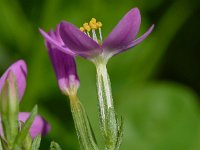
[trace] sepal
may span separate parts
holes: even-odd
[[[93,131],[90,124],[87,114],[83,106],[76,95],[69,95],[70,98],[71,110],[74,121],[77,134],[79,142],[81,149],[85,149],[98,150],[98,148],[95,137],[93,133]]]
[[[121,145],[124,132],[124,121],[122,117],[121,118],[120,122],[119,119],[117,120],[118,128],[118,133],[117,140],[115,148],[115,150],[119,150],[119,149]]]
[[[50,150],[62,150],[59,144],[53,141],[52,141],[50,146]]]
[[[37,105],[32,109],[32,112],[31,112],[29,117],[23,125],[21,129],[21,130],[17,136],[15,140],[15,145],[19,147],[21,147],[25,139],[29,133],[29,130],[37,114],[38,110]]]
[[[16,79],[12,71],[10,71],[7,76],[4,84],[0,94],[0,111],[2,124],[4,136],[7,142],[8,142],[8,146],[10,149],[13,145],[16,137],[18,133],[18,129],[16,128],[18,125],[18,114],[19,106],[18,93],[16,83]]]
[[[3,139],[4,138],[0,136],[0,150],[8,150],[8,146],[7,142]]]
[[[40,145],[41,141],[41,134],[37,135],[34,139],[32,143],[32,149],[30,150],[39,150]]]
[[[23,143],[22,148],[24,150],[33,150],[31,149],[32,143],[32,138],[30,134],[31,133],[28,133]]]

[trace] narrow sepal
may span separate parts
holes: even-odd
[[[21,129],[21,130],[17,136],[15,141],[15,145],[21,147],[25,139],[29,132],[29,130],[37,114],[38,110],[37,105],[32,109],[32,112],[31,112],[29,117],[23,125]]]
[[[105,128],[104,133],[105,131],[104,136],[106,144],[106,148],[109,149],[113,148],[114,147],[115,147],[117,141],[118,135],[117,137],[118,131],[118,127],[116,115],[114,109],[115,108],[108,108],[110,109],[106,110],[107,114],[105,120],[106,127]]]
[[[16,83],[16,79],[12,71],[9,71],[6,78],[2,89],[0,95],[0,110],[2,123],[3,131],[2,130],[0,134],[3,135],[4,132],[4,135],[4,136],[7,142],[8,140],[8,145],[11,149],[12,145],[13,147],[14,141],[18,133],[17,124],[18,126],[18,110],[19,104],[17,88]]]
[[[8,146],[7,142],[3,139],[4,138],[0,136],[0,150],[8,150]]]
[[[32,144],[32,138],[30,134],[28,133],[26,137],[22,146],[22,149],[25,150],[31,150]]]
[[[50,150],[62,150],[59,144],[53,141],[52,141],[50,146]]]
[[[41,134],[37,135],[34,139],[32,143],[32,149],[30,150],[39,150],[40,145],[41,141]]]
[[[98,150],[98,148],[95,137],[93,133],[92,129],[90,125],[90,123],[85,110],[83,106],[79,100],[77,96],[73,95],[74,96],[70,96],[70,99],[71,109],[74,121],[77,134],[79,142],[81,149],[87,149]]]
[[[124,121],[122,117],[121,118],[120,122],[119,120],[117,120],[118,128],[118,136],[115,148],[115,150],[119,150],[121,145],[124,132]]]
[[[0,150],[4,150],[3,149],[1,141],[1,138],[0,140]]]

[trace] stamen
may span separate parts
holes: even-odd
[[[93,29],[97,29],[97,27],[96,23],[94,23],[90,21],[89,24],[89,26]]]
[[[98,28],[101,28],[102,27],[102,23],[100,22],[98,22],[96,23]]]
[[[99,34],[101,43],[102,41],[102,35],[101,28],[99,28]]]
[[[85,29],[82,27],[80,27],[80,31],[84,32],[86,35]]]
[[[92,29],[93,40],[95,40],[98,44],[98,40],[95,32],[95,29]]]
[[[96,23],[96,19],[94,18],[92,18],[90,22],[94,23],[95,25]]]
[[[100,41],[102,42],[102,32],[101,31],[102,23],[100,22],[95,23],[97,24],[97,27],[99,30]]]
[[[82,28],[81,26],[80,29],[80,30],[90,37],[91,37],[90,32],[92,29],[92,39],[96,41],[98,44],[98,40],[95,30],[97,30],[98,28],[99,32],[99,36],[101,44],[102,42],[102,32],[101,30],[102,24],[101,22],[97,22],[95,18],[92,18],[89,23],[84,23]]]
[[[87,29],[87,32],[90,32],[91,28],[88,24],[89,23],[84,23],[83,26],[86,31]]]
[[[80,31],[84,32],[86,30],[82,27],[80,27]]]
[[[90,33],[88,32],[87,33],[87,34],[90,38]]]

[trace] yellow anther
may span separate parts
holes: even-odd
[[[84,29],[88,31],[88,33],[91,29],[91,28],[88,23],[84,23],[83,25]]]
[[[80,27],[80,31],[84,32],[85,31],[84,27]]]
[[[102,27],[102,23],[100,22],[95,23],[97,24],[97,28],[101,28]]]
[[[96,23],[96,19],[94,18],[92,18],[90,22],[94,23],[95,25]]]
[[[91,20],[89,23],[89,26],[93,29],[97,29],[97,24],[92,22]]]

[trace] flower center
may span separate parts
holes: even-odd
[[[95,18],[92,18],[89,23],[84,23],[82,27],[80,27],[80,30],[90,37],[98,43],[100,43],[101,45],[102,41],[102,34],[101,30],[102,26],[102,23],[98,21],[98,23]],[[99,40],[96,33],[96,32],[97,29],[99,33]],[[91,34],[93,35],[91,37],[90,33]],[[90,32],[91,30],[91,33]]]

